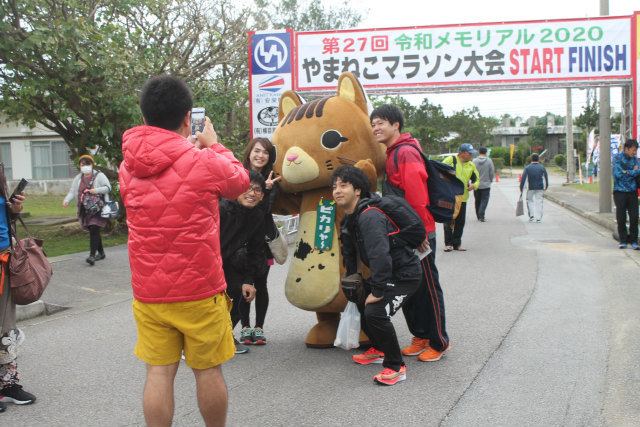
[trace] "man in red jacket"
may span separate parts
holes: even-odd
[[[193,104],[192,92],[181,80],[166,75],[149,79],[142,88],[139,102],[145,125],[129,129],[123,136],[123,157],[119,177],[122,200],[127,210],[128,242],[134,300],[133,310],[138,329],[138,340],[134,354],[147,363],[147,378],[143,396],[143,407],[146,424],[152,426],[169,426],[172,422],[174,407],[173,384],[182,353],[188,366],[192,367],[196,380],[198,404],[206,425],[225,425],[228,400],[221,364],[232,357],[235,350],[229,312],[230,301],[227,296],[220,251],[218,202],[221,197],[234,199],[247,190],[249,183],[248,173],[230,151],[217,142],[217,136],[208,117],[203,133],[197,132],[197,140],[191,138],[191,111]]]
[[[414,145],[422,152],[419,142],[408,133],[401,134],[404,120],[402,113],[396,105],[385,104],[374,109],[370,116],[374,137],[387,147],[386,156],[385,176],[383,182],[383,194],[395,194],[405,198],[422,219],[427,233],[427,238],[419,248],[421,252],[432,250],[421,262],[423,273],[422,281],[417,291],[403,306],[403,312],[410,331],[414,335],[411,345],[403,349],[402,353],[407,356],[417,356],[420,361],[438,361],[451,346],[445,327],[445,315],[443,295],[435,262],[436,241],[435,222],[427,207],[429,203],[429,195],[426,181],[428,177],[422,157],[415,148],[399,145],[406,144]],[[397,149],[397,168],[394,158]]]

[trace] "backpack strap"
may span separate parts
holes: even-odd
[[[398,163],[397,159],[399,148],[403,146],[408,146],[412,147],[416,150],[417,150],[420,155],[423,159],[424,162],[424,160],[423,153],[421,152],[419,148],[412,144],[408,143],[404,143],[399,145],[394,149],[394,163],[396,167],[397,170],[398,168]]]
[[[400,227],[383,211],[378,207],[374,206],[369,206],[360,213],[360,215],[361,215],[367,211],[372,210],[377,210],[383,214],[391,223],[395,228],[396,226],[396,231],[391,233],[388,233],[388,236],[391,236],[400,232]]]

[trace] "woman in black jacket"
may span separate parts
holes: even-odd
[[[250,141],[245,150],[243,158],[243,165],[247,170],[259,172],[265,180],[265,193],[262,201],[258,206],[262,212],[266,239],[274,239],[278,233],[271,213],[274,200],[278,190],[278,182],[282,177],[274,177],[272,166],[275,160],[275,149],[268,138],[255,138]],[[255,282],[256,293],[255,302],[255,328],[250,327],[250,302],[241,301],[241,316],[242,328],[240,342],[244,344],[254,344],[259,345],[267,343],[263,328],[269,302],[267,283],[270,266],[274,264],[273,257],[265,240],[263,244],[266,255],[265,263],[261,266],[261,271]]]

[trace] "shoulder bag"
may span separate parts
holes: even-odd
[[[51,266],[42,248],[43,240],[34,238],[29,231],[22,218],[18,217],[29,237],[22,239],[18,239],[17,234],[17,228],[15,222],[12,224],[16,241],[15,247],[11,242],[12,251],[9,260],[9,273],[12,298],[15,304],[20,305],[26,305],[37,301],[42,295],[50,281],[53,271]]]
[[[89,192],[93,185],[96,175],[93,175],[91,180],[89,184],[85,190],[82,196],[82,204],[86,213],[91,215],[100,214],[104,205],[104,202],[100,194],[93,194]]]
[[[286,262],[288,255],[288,244],[286,239],[281,230],[276,227],[276,236],[272,239],[266,239],[267,243],[275,261],[282,266]]]

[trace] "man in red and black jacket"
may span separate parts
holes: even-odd
[[[402,353],[408,356],[417,355],[420,361],[438,361],[451,346],[445,325],[445,312],[443,294],[435,261],[436,241],[435,222],[427,207],[429,203],[429,195],[426,181],[428,176],[420,153],[412,147],[398,147],[403,144],[411,144],[422,150],[419,142],[408,133],[401,134],[404,120],[402,113],[396,105],[385,104],[374,109],[370,116],[374,137],[387,147],[385,173],[383,184],[383,194],[395,194],[404,197],[422,219],[428,236],[419,249],[423,252],[431,249],[430,253],[421,260],[423,274],[422,281],[416,293],[403,305],[403,312],[410,331],[414,335],[411,345],[403,349]],[[397,150],[397,167],[394,158],[395,150]]]

